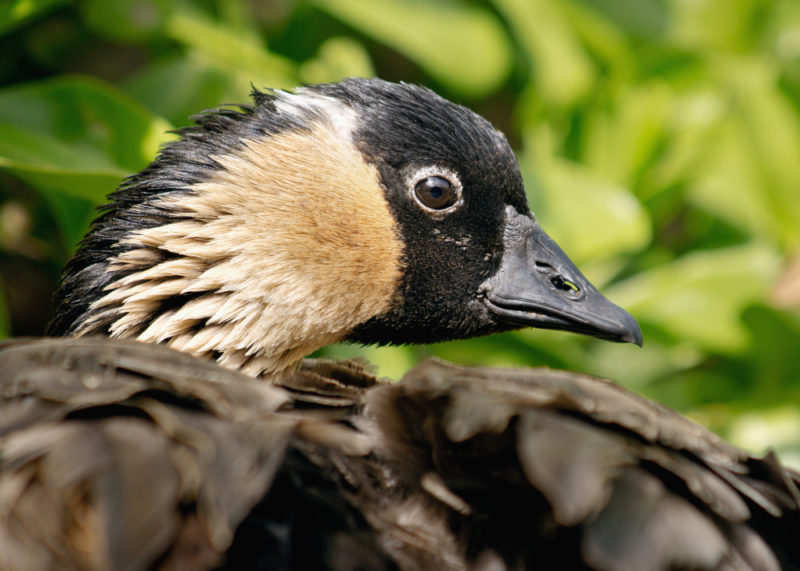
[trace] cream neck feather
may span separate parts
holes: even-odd
[[[92,306],[94,318],[86,321],[76,334],[91,333],[93,322],[113,316],[109,328],[111,336],[164,344],[187,353],[215,359],[221,364],[253,376],[280,373],[319,347],[343,339],[354,327],[390,309],[400,280],[402,247],[374,166],[367,163],[352,143],[353,111],[341,103],[323,97],[286,94],[277,106],[315,117],[309,130],[293,130],[246,141],[228,154],[210,157],[221,167],[206,180],[188,187],[188,191],[164,195],[155,205],[175,215],[175,222],[131,233],[124,243],[131,248],[113,258],[108,271],[125,270]],[[178,296],[189,301],[181,304],[169,303]]]

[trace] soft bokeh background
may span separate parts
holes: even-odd
[[[41,335],[57,274],[93,215],[93,210],[124,176],[145,167],[172,128],[187,125],[189,115],[225,102],[244,102],[251,86],[284,88],[353,75],[419,82],[482,113],[507,134],[520,157],[532,206],[547,230],[610,297],[633,312],[643,325],[646,341],[643,350],[553,332],[529,331],[428,347],[372,348],[337,346],[323,351],[330,356],[365,355],[384,375],[399,376],[414,363],[431,354],[462,363],[553,366],[605,376],[678,409],[752,451],[776,447],[790,463],[800,464],[800,2],[793,0],[339,0],[82,0],[0,0],[0,334]]]

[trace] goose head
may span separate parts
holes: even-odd
[[[181,131],[179,140],[167,144],[148,168],[122,182],[63,273],[50,334],[77,336],[99,334],[164,344],[254,376],[284,372],[320,346],[343,340],[383,344],[423,343],[476,336],[523,327],[566,330],[616,341],[641,343],[641,330],[633,317],[600,294],[539,225],[528,205],[517,161],[505,137],[480,116],[421,87],[366,79],[351,80],[284,91],[254,92],[252,105],[214,110],[196,118],[196,126]]]

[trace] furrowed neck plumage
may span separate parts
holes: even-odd
[[[340,100],[301,90],[297,93],[259,94],[261,105],[238,112],[229,110],[200,119],[199,126],[185,131],[182,140],[167,147],[149,168],[127,181],[114,196],[106,214],[96,223],[67,272],[58,303],[67,306],[65,319],[54,322],[53,332],[76,335],[103,334],[165,344],[182,351],[209,358],[253,376],[282,372],[316,349],[341,339],[354,327],[388,310],[400,280],[402,248],[374,166],[367,164],[351,140],[358,121],[354,111]]]
[[[164,344],[255,376],[282,372],[319,347],[340,340],[382,344],[423,343],[465,338],[527,326],[568,330],[614,340],[641,343],[641,330],[632,316],[602,296],[536,222],[529,209],[516,157],[505,138],[480,116],[421,87],[369,79],[349,79],[342,82],[299,89],[294,93],[256,93],[254,106],[219,110],[198,118],[198,126],[183,131],[181,139],[167,145],[148,168],[124,182],[67,267],[56,300],[56,316],[49,333],[57,335],[102,334]]]

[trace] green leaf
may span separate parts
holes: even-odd
[[[109,38],[120,41],[134,41],[146,38],[155,34],[160,31],[167,16],[169,4],[168,0],[82,0],[79,5],[81,9],[84,22],[95,31]]]
[[[93,79],[67,76],[44,81],[16,86],[0,90],[0,168],[6,168],[35,187],[44,187],[99,202],[124,176],[140,169],[152,159],[170,127],[164,120],[151,115],[127,96],[108,85]]]
[[[729,77],[735,82],[744,132],[743,140],[749,144],[749,150],[758,165],[759,185],[749,190],[760,196],[765,204],[764,208],[774,225],[774,232],[778,239],[795,246],[800,244],[800,146],[800,127],[797,110],[780,90],[778,84],[778,71],[771,63],[763,61],[749,62],[734,57],[726,67]]]
[[[764,397],[775,400],[790,398],[795,402],[800,402],[800,351],[797,350],[800,345],[800,313],[783,312],[764,306],[757,305],[747,309],[743,315],[743,321],[752,333],[750,346],[747,355],[747,381]]]
[[[658,152],[664,140],[666,127],[671,115],[673,95],[669,87],[662,82],[654,81],[649,83],[626,89],[617,97],[612,112],[598,109],[590,113],[587,119],[587,134],[584,140],[583,159],[591,169],[621,184],[631,184],[648,163]]]
[[[166,140],[170,126],[162,119],[153,116],[127,96],[104,83],[87,78],[67,76],[0,90],[0,168],[4,168],[40,192],[50,205],[68,248],[74,245],[85,230],[94,205],[103,201],[106,195],[115,189],[123,177],[144,167],[154,156],[160,143]]]
[[[297,84],[297,68],[295,63],[268,50],[264,41],[254,30],[241,28],[213,20],[196,10],[187,7],[182,9],[177,9],[168,16],[165,25],[165,34],[170,38],[181,43],[190,49],[192,55],[215,66],[229,74],[234,74],[246,83],[251,83],[259,87],[290,88]]]
[[[770,0],[705,0],[701,2],[686,1],[682,2],[672,2],[670,34],[672,41],[699,51],[708,48],[727,49],[736,51],[748,48],[757,37],[754,32],[755,24],[763,18],[768,5],[781,3]]]
[[[386,346],[382,347],[370,346],[358,346],[350,344],[342,343],[327,346],[314,353],[311,357],[339,360],[346,359],[355,359],[366,361],[377,376],[398,380],[419,361],[417,354],[419,352],[418,348],[407,346]]]
[[[533,161],[529,155],[523,155],[524,173],[535,173],[535,184],[531,185],[531,206],[545,229],[579,265],[590,262],[597,264],[613,259],[625,253],[646,247],[651,237],[650,219],[633,194],[627,189],[604,178],[580,165],[559,159]],[[530,182],[534,176],[526,176]]]
[[[97,201],[66,193],[58,184],[57,180],[38,181],[37,189],[49,206],[52,212],[59,230],[63,250],[68,256],[74,251],[82,238],[86,233],[91,223],[97,216]],[[117,187],[119,181],[115,179],[105,180],[101,177],[87,177],[87,183],[92,184],[96,190],[97,196],[104,196]],[[64,263],[67,259],[59,259],[59,265]]]
[[[629,42],[624,30],[616,26],[602,15],[593,9],[577,2],[564,5],[570,24],[592,58],[597,60],[598,65],[602,69],[607,81],[613,85],[624,85],[630,83],[637,64],[637,54]]]
[[[325,41],[320,47],[316,58],[306,62],[300,67],[300,77],[302,82],[310,84],[336,81],[346,77],[374,77],[374,72],[369,55],[364,47],[353,39],[345,37],[334,37]]]
[[[632,390],[650,393],[654,382],[667,380],[672,383],[680,373],[701,363],[705,355],[694,343],[683,341],[675,343],[674,339],[665,344],[653,331],[645,326],[644,333],[644,346],[640,348],[625,344],[595,343],[588,360],[589,364],[585,369],[592,374],[608,378]],[[670,406],[687,406],[686,402],[673,397]],[[656,396],[664,403],[664,383],[658,385],[662,392]],[[611,295],[614,302],[620,302],[612,291]]]
[[[665,0],[581,0],[582,3],[592,7],[617,25],[623,31],[639,38],[653,38],[662,35],[668,27],[670,11]]]
[[[780,254],[766,245],[753,243],[749,245],[690,253],[672,262],[639,274],[608,289],[607,294],[641,320],[657,324],[678,339],[692,341],[707,349],[728,352],[742,351],[747,345],[750,334],[741,319],[742,311],[749,305],[763,300],[779,269]]]
[[[548,338],[552,332],[545,332],[528,330],[523,332],[512,332],[493,335],[485,338],[460,340],[442,343],[431,346],[431,351],[439,358],[467,365],[492,366],[535,366],[546,365],[556,367],[564,367],[567,360],[562,359],[564,353],[558,351],[550,352],[542,349],[536,341],[540,341],[542,337]],[[543,333],[538,339],[531,341],[531,337]],[[570,348],[568,343],[559,347],[559,349]],[[560,337],[557,332],[553,337]]]
[[[644,198],[649,198],[666,189],[692,184],[707,173],[709,165],[705,158],[718,147],[719,141],[717,131],[721,122],[725,120],[726,110],[723,98],[712,88],[702,83],[680,93],[673,89],[673,96],[665,126],[665,136],[664,147],[654,162],[643,175],[643,180],[637,194]]]
[[[467,4],[452,2],[429,2],[421,0],[371,0],[367,3],[360,0],[311,0],[311,3],[375,40],[386,44],[415,62],[438,81],[452,90],[466,96],[479,97],[494,92],[507,77],[511,66],[511,48],[497,19],[488,10]]]
[[[737,118],[728,116],[713,132],[714,145],[701,150],[705,157],[695,165],[689,185],[688,199],[702,209],[752,234],[775,240],[781,232],[769,204],[765,199],[759,164],[752,154],[752,148],[742,124]]]
[[[66,2],[68,0],[4,0],[0,5],[0,36],[17,28],[26,22],[52,9],[57,6]]]
[[[130,77],[123,83],[122,88],[151,111],[169,120],[174,126],[189,126],[191,116],[204,110],[218,107],[222,103],[244,103],[252,87],[249,79],[210,63],[203,58],[181,54],[154,62]]]
[[[750,412],[738,416],[731,424],[727,435],[732,443],[756,454],[763,454],[771,450],[777,451],[780,455],[782,462],[796,468],[800,467],[800,408],[795,404],[786,404],[772,408]]]
[[[573,105],[588,94],[594,85],[595,69],[590,59],[569,22],[561,2],[552,0],[494,0],[494,4],[503,15],[519,44],[523,47],[531,65],[534,78],[533,86],[543,103],[559,107],[567,107]]]

